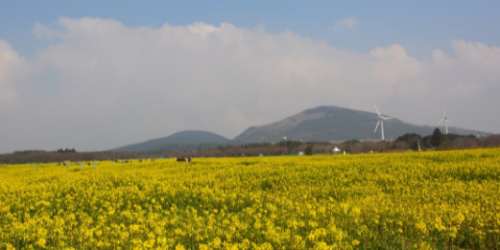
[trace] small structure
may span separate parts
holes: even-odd
[[[303,153],[305,152],[302,151],[298,152],[299,157],[300,156],[303,156],[305,154]]]
[[[332,153],[337,154],[341,152],[341,149],[337,146],[336,146],[332,149]]]
[[[176,161],[179,162],[191,163],[192,159],[190,156],[186,156],[188,157],[178,157],[177,156]]]

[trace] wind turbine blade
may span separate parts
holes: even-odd
[[[381,121],[379,121],[381,120],[377,121],[374,131],[374,133],[376,133],[380,125]]]

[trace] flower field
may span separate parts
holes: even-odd
[[[191,164],[178,163],[173,159],[149,160],[122,162],[100,162],[93,164],[33,164],[0,166],[0,249],[284,249],[500,249],[500,149],[480,149],[460,151],[299,157],[295,156],[243,158],[195,158]]]

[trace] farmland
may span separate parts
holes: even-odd
[[[0,166],[0,249],[72,249],[357,249],[500,249],[500,149],[477,149],[472,150],[437,152],[313,156],[250,157],[246,158],[195,158],[192,164],[178,163],[173,159],[139,160],[124,162],[103,161],[92,164],[29,164]]]

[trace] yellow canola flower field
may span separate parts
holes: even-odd
[[[242,158],[196,158],[192,164],[178,163],[172,159],[133,161],[127,163],[103,162],[83,166],[78,163],[68,166],[51,164],[0,165],[0,249],[500,249],[500,148],[459,151],[298,157],[294,156]]]

